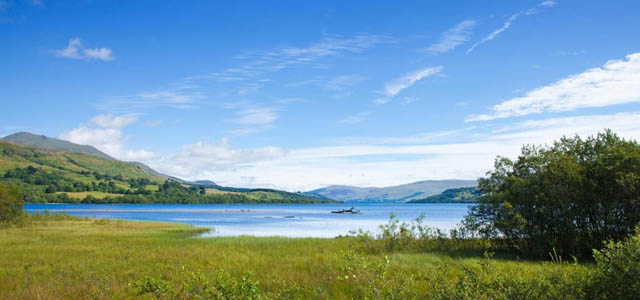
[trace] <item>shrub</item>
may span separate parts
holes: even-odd
[[[24,203],[23,195],[17,187],[10,186],[0,183],[0,222],[10,222],[14,220],[22,215],[22,210]]]
[[[593,275],[592,294],[602,299],[640,299],[640,225],[636,227],[635,234],[623,241],[615,242],[611,241],[607,243],[605,248],[601,250],[593,250],[597,266]]]

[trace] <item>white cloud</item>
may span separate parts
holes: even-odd
[[[348,124],[355,124],[360,123],[366,120],[371,113],[372,112],[366,111],[364,111],[348,117],[340,121],[339,123]]]
[[[513,15],[507,19],[507,20],[502,27],[494,31],[484,38],[478,42],[476,43],[466,51],[466,54],[470,54],[475,48],[484,43],[490,41],[494,39],[503,32],[511,26],[512,22],[516,20],[519,15],[519,13]]]
[[[438,43],[430,45],[426,50],[428,52],[434,54],[444,53],[450,51],[454,49],[458,46],[468,41],[472,33],[472,29],[476,26],[476,21],[472,20],[466,20],[453,27],[443,33],[441,39]]]
[[[492,108],[492,113],[468,117],[467,121],[482,121],[519,116],[538,113],[570,111],[582,108],[595,107],[602,107],[635,102],[640,102],[640,52],[628,55],[625,60],[610,60],[601,67],[589,69],[584,72],[565,78],[552,84],[529,91],[524,96],[511,99],[496,105]]]
[[[83,59],[87,60],[96,59],[105,61],[109,61],[115,59],[113,55],[112,50],[107,48],[87,48],[83,47],[81,40],[78,38],[74,38],[69,40],[68,46],[64,49],[53,51],[57,56],[66,58],[75,59]]]
[[[221,83],[236,82],[250,80],[257,80],[269,73],[277,72],[295,66],[305,64],[312,64],[320,59],[335,56],[352,53],[361,53],[375,46],[390,40],[387,36],[381,35],[377,35],[359,34],[351,37],[333,36],[329,35],[325,36],[319,41],[304,47],[286,47],[264,52],[249,53],[236,57],[241,60],[246,62],[239,66],[230,68],[220,72],[215,72],[204,75],[188,77],[189,80],[204,79],[210,79]]]
[[[432,76],[438,74],[444,68],[441,66],[434,67],[430,67],[426,68],[410,73],[387,84],[386,84],[384,89],[381,93],[385,96],[375,100],[375,103],[382,104],[388,103],[392,98],[403,90],[411,86],[416,82],[424,78]]]
[[[279,116],[276,112],[274,108],[258,107],[251,107],[240,110],[237,114],[238,116],[235,120],[236,123],[244,125],[268,125],[272,123],[277,120]]]
[[[288,150],[278,147],[268,147],[244,149],[233,148],[229,144],[227,139],[223,139],[219,142],[210,143],[202,142],[198,142],[194,144],[185,146],[178,154],[166,156],[158,161],[150,161],[150,165],[157,166],[159,170],[173,175],[191,179],[196,178],[208,178],[196,176],[205,176],[201,173],[237,170],[250,167],[256,162],[267,161],[283,157],[288,154]]]
[[[96,48],[94,49],[84,49],[85,56],[90,59],[98,59],[106,61],[113,60],[114,58],[112,54],[112,50],[107,48]]]
[[[197,107],[201,100],[206,98],[204,94],[198,90],[200,86],[194,85],[184,85],[175,87],[168,89],[162,89],[150,91],[146,91],[133,95],[116,96],[104,97],[97,107],[103,110],[112,112],[125,113],[147,109],[155,107],[167,107],[179,109],[187,109]]]
[[[164,120],[150,120],[145,122],[145,125],[149,127],[157,127],[163,124],[164,124]]]
[[[401,104],[405,106],[408,105],[412,104],[413,103],[417,100],[415,97],[405,97]]]
[[[92,122],[104,128],[112,128],[119,129],[124,127],[136,121],[139,118],[135,115],[127,115],[115,116],[111,114],[105,114],[99,115],[91,119]]]
[[[366,79],[364,77],[356,74],[350,75],[341,75],[331,79],[326,82],[325,87],[328,89],[336,91],[342,91],[348,88],[356,85],[360,83]]]
[[[133,160],[137,161],[150,159],[155,156],[152,152],[144,150],[127,150],[122,135],[123,128],[137,120],[137,116],[133,115],[124,115],[120,116],[106,115],[98,115],[91,119],[92,126],[81,126],[77,128],[60,134],[59,138],[81,145],[90,145],[111,156],[123,160]]]
[[[548,1],[544,1],[539,4],[540,6],[549,7],[553,7],[557,5],[557,2],[549,0]]]

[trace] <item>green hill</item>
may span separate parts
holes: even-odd
[[[448,189],[441,193],[442,194],[434,195],[420,199],[416,199],[408,201],[408,203],[477,203],[479,198],[481,194],[480,190],[475,187],[465,187],[461,188]]]
[[[335,202],[325,197],[265,189],[238,189],[213,186],[211,181],[206,186],[171,178],[157,172],[142,164],[119,161],[112,158],[92,147],[79,145],[42,136],[40,143],[48,147],[58,146],[65,149],[46,149],[18,144],[17,140],[33,143],[35,135],[21,133],[10,136],[6,139],[0,140],[0,182],[5,182],[19,187],[24,191],[26,202],[39,203],[81,202],[88,203],[304,203]],[[72,152],[78,149],[83,153]],[[91,149],[99,152],[94,153]]]
[[[43,135],[37,135],[26,132],[20,132],[1,138],[3,140],[21,145],[46,149],[88,154],[110,160],[115,160],[115,159],[93,147],[92,146],[75,144],[67,141],[54,138],[47,137]]]

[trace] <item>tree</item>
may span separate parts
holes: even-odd
[[[17,217],[21,214],[24,203],[23,194],[15,187],[11,186],[0,183],[0,222],[10,221]]]
[[[640,220],[640,147],[637,142],[623,140],[608,130],[595,136],[583,140],[577,136],[573,138],[563,138],[549,147],[523,146],[521,154],[515,162],[505,158],[497,157],[495,169],[479,180],[479,188],[482,193],[479,204],[471,209],[465,221],[467,228],[487,237],[503,239],[510,246],[529,256],[546,256],[553,249],[564,255],[574,255],[580,257],[589,257],[593,249],[601,249],[605,240],[621,240],[633,231],[635,226]]]

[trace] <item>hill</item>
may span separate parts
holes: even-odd
[[[40,148],[20,145],[14,141],[0,140],[0,182],[5,182],[19,187],[24,191],[26,201],[34,203],[55,202],[114,203],[303,203],[336,202],[325,197],[265,189],[239,189],[219,187],[210,181],[200,181],[207,186],[184,181],[175,180],[157,172],[142,164],[119,161],[112,158],[105,158],[98,154],[77,153],[66,149],[78,149],[89,152],[92,147],[88,148],[64,141],[45,137],[39,142],[49,147],[60,144],[65,150]],[[13,135],[13,140],[33,142],[34,134]],[[19,139],[26,136],[28,139]]]
[[[404,202],[416,199],[421,199],[433,195],[439,194],[448,189],[464,187],[472,187],[477,185],[476,180],[428,180],[401,185],[388,187],[367,187],[363,188],[350,186],[335,185],[310,191],[312,193],[340,201],[351,202]]]
[[[27,146],[45,149],[64,151],[69,152],[82,153],[99,157],[109,160],[117,160],[89,145],[79,145],[67,141],[49,137],[42,135],[37,135],[26,132],[19,132],[2,138],[2,140],[22,145]]]
[[[477,203],[481,194],[480,190],[475,187],[466,187],[462,188],[447,189],[440,194],[430,196],[425,198],[419,199],[414,199],[407,202],[410,203]]]

